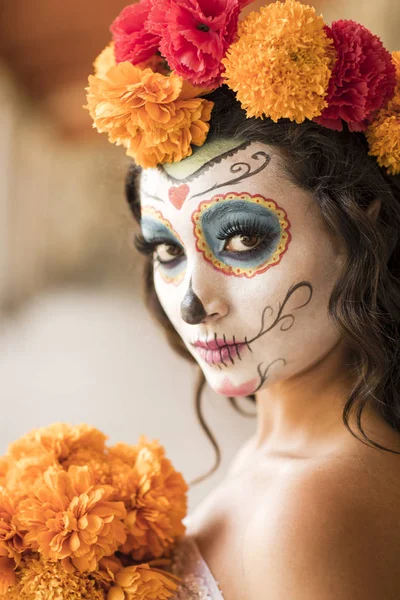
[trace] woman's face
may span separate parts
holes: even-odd
[[[154,282],[159,301],[189,351],[200,365],[209,384],[216,392],[228,396],[245,396],[304,371],[325,356],[339,342],[340,336],[328,317],[329,296],[343,266],[344,255],[325,225],[312,195],[293,184],[285,173],[278,150],[258,142],[235,144],[231,142],[205,145],[191,157],[177,164],[143,171],[141,182],[142,232],[146,241],[154,246]]]

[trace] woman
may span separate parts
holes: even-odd
[[[398,518],[400,429],[399,357],[400,345],[400,155],[400,67],[396,77],[397,55],[391,58],[374,35],[352,22],[338,22],[327,28],[313,10],[291,0],[271,5],[248,18],[222,51],[221,72],[204,49],[205,38],[224,14],[224,31],[230,31],[227,15],[247,3],[225,2],[220,14],[195,14],[195,32],[189,29],[195,3],[168,1],[161,15],[159,2],[151,0],[125,10],[113,26],[115,55],[119,68],[100,61],[87,98],[97,129],[108,132],[112,142],[122,143],[142,168],[132,167],[127,180],[127,198],[141,229],[136,245],[147,257],[146,282],[148,304],[166,331],[169,341],[180,354],[197,362],[203,375],[197,395],[198,403],[204,379],[218,393],[226,397],[249,396],[257,405],[257,432],[239,452],[225,479],[189,518],[187,532],[218,584],[225,600],[311,600],[400,598],[400,586],[396,576],[400,523]],[[139,11],[150,40],[138,28],[134,46],[129,19]],[[196,64],[183,51],[183,38],[197,48]],[[185,81],[174,98],[175,75]],[[218,588],[209,597],[221,598]],[[173,72],[165,72],[164,58]]]

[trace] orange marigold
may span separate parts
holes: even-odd
[[[169,555],[175,542],[185,533],[186,529],[182,522],[187,512],[187,495],[188,487],[182,475],[174,469],[171,463],[165,456],[165,449],[156,441],[150,442],[142,435],[139,444],[139,453],[134,467],[126,477],[126,485],[130,493],[130,497],[126,504],[128,513],[125,522],[128,533],[128,538],[120,550],[126,554],[130,554],[138,562]]]
[[[16,585],[17,581],[15,571],[15,562],[11,559],[0,555],[0,600],[3,594],[8,599],[8,594],[9,588]]]
[[[397,79],[394,95],[388,105],[388,109],[391,110],[400,111],[400,51],[396,51],[392,53],[393,61],[395,65],[396,69],[396,81]]]
[[[390,175],[395,175],[400,174],[400,51],[392,53],[393,60],[396,66],[397,83],[393,98],[389,102],[387,107],[379,111],[367,129],[366,134],[369,146],[369,155],[376,157],[378,163],[381,167],[385,167]]]
[[[249,15],[239,26],[239,39],[229,48],[226,58],[222,60],[226,70],[224,77],[228,86],[237,92],[237,97],[246,111],[248,117],[269,117],[276,122],[281,118],[287,118],[298,123],[319,116],[327,105],[325,98],[327,94],[331,72],[336,56],[332,41],[325,32],[323,19],[315,14],[315,9],[294,0],[287,0],[283,2],[274,2]]]
[[[107,132],[110,142],[126,147],[127,155],[133,157],[138,164],[145,168],[154,167],[158,164],[179,161],[192,154],[192,144],[200,146],[206,141],[213,103],[202,98],[194,97],[198,90],[193,87],[191,96],[187,87],[183,90],[183,79],[173,73],[168,77],[154,71],[150,68],[141,68],[128,62],[122,62],[108,70],[106,77],[90,76],[87,91],[87,107],[94,122],[93,126],[100,132]]]
[[[104,592],[91,577],[81,576],[76,573],[67,573],[63,568],[60,562],[47,561],[41,558],[39,559],[27,558],[21,571],[21,576],[19,586],[19,600],[58,600],[62,599],[75,600],[105,600],[106,596]]]
[[[95,75],[102,78],[106,77],[107,73],[111,68],[116,66],[115,51],[115,45],[112,41],[98,56],[93,64],[94,68]]]
[[[400,108],[396,111],[386,109],[379,111],[378,115],[367,129],[366,134],[370,149],[369,154],[376,157],[379,165],[386,168],[389,174],[393,175],[400,174]]]
[[[111,556],[126,540],[126,531],[122,521],[126,516],[126,510],[123,503],[109,501],[112,490],[106,486],[95,485],[93,473],[87,466],[71,466],[68,471],[47,470],[44,476],[44,484],[35,491],[35,496],[22,501],[18,508],[18,519],[28,532],[24,538],[25,543],[30,544],[33,550],[38,550],[46,560],[62,560],[66,569],[71,571],[70,564],[81,572],[95,570],[102,556]]]
[[[62,468],[52,452],[47,452],[41,451],[40,453],[24,456],[14,462],[7,475],[6,484],[7,489],[10,490],[15,498],[23,498],[28,496],[32,490],[42,483],[44,473],[49,468],[61,470]]]
[[[23,552],[28,549],[28,545],[24,541],[24,536],[25,532],[18,520],[17,511],[17,499],[13,497],[6,489],[0,489],[0,557],[6,557],[12,561],[14,567],[20,564]]]
[[[394,51],[393,53],[392,51],[392,56],[396,69],[397,78],[400,84],[400,51]]]
[[[91,576],[97,582],[98,586],[105,590],[107,592],[116,581],[116,574],[124,568],[122,561],[115,555],[110,557],[103,557],[100,561],[98,570],[92,573]]]
[[[94,448],[83,446],[72,451],[67,460],[63,462],[63,469],[68,470],[70,466],[88,466],[93,473],[95,484],[102,485],[110,485],[112,481],[112,471],[113,467],[112,463],[108,457],[107,453],[101,452]]]
[[[61,462],[67,459],[71,451],[82,446],[86,446],[94,448],[102,452],[105,448],[105,441],[110,437],[95,428],[85,424],[74,426],[63,423],[57,423],[52,425],[34,430],[9,445],[8,450],[8,455],[14,459],[19,459],[24,456],[28,456],[41,453],[45,451],[53,453],[57,460]]]
[[[12,462],[8,456],[4,456],[0,457],[0,486],[5,486],[6,484],[7,475],[12,464]]]
[[[139,447],[136,445],[130,445],[120,442],[110,447],[108,451],[109,458],[120,459],[124,463],[132,467],[135,465],[139,452]],[[140,445],[142,437],[140,438],[139,443]]]
[[[123,569],[116,575],[116,585],[110,588],[107,596],[107,600],[168,600],[174,596],[178,586],[178,578],[173,575],[156,568],[152,568],[148,563],[135,566],[130,566]]]

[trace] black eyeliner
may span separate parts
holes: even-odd
[[[177,247],[182,250],[183,250],[182,246],[174,241],[167,238],[155,238],[150,241],[145,239],[142,233],[134,234],[134,246],[139,253],[146,256],[153,256],[155,262],[162,265],[166,268],[174,268],[183,259],[184,255],[179,256],[169,261],[164,261],[157,257],[154,257],[154,253],[155,253],[158,246],[163,244]]]
[[[259,220],[255,219],[237,220],[234,219],[221,224],[218,233],[216,234],[216,238],[221,241],[228,239],[228,238],[240,235],[250,237],[254,235],[262,236],[264,237],[276,235],[276,229],[269,224],[262,224]]]

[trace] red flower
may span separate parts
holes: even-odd
[[[120,14],[112,24],[110,29],[113,35],[113,39],[115,43],[115,57],[117,63],[128,61],[134,64],[138,64],[151,58],[159,50],[159,37],[147,29],[146,24],[149,14],[149,12],[153,5],[152,0],[141,0],[141,2],[130,5],[124,8]]]
[[[390,53],[384,48],[380,39],[363,26],[350,20],[340,20],[325,28],[328,35],[333,39],[338,58],[333,68],[327,96],[328,106],[315,121],[321,125],[340,131],[344,128],[341,120],[347,122],[350,131],[365,131],[371,114],[384,106],[393,95],[396,81],[396,72]]]
[[[224,57],[228,48],[233,42],[237,33],[239,13],[242,7],[250,2],[247,0],[158,0],[151,11],[147,25],[148,31],[161,36],[160,51],[167,61],[171,69],[194,85],[210,89],[217,87],[222,84],[221,75],[224,69],[221,61]]]

